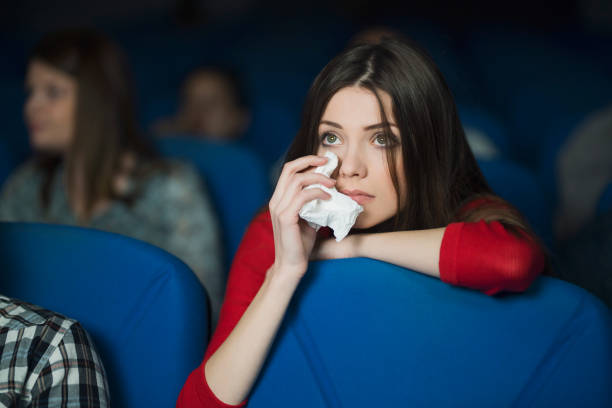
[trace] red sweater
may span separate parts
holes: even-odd
[[[471,223],[452,223],[446,227],[440,251],[439,267],[441,280],[451,284],[480,290],[490,295],[503,291],[524,291],[544,268],[545,256],[537,244],[525,234],[522,238],[506,230],[500,222],[479,222]],[[217,328],[211,340],[202,363],[188,378],[177,401],[177,407],[233,407],[217,399],[206,382],[204,374],[204,366],[207,360],[227,338],[255,296],[264,280],[267,270],[274,263],[274,246],[272,225],[269,212],[263,212],[256,217],[249,227],[234,259]],[[245,402],[237,406],[245,406]]]

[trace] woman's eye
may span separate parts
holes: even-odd
[[[381,134],[376,136],[374,141],[375,145],[380,146],[386,146],[387,144],[387,137],[384,135]]]
[[[374,145],[380,147],[391,148],[395,147],[399,143],[399,139],[395,135],[391,134],[389,135],[381,133],[376,135],[375,136],[373,142]]]
[[[339,141],[339,137],[331,133],[325,133],[322,138],[323,142],[323,144],[332,145],[337,144]]]

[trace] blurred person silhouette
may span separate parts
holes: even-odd
[[[209,294],[214,320],[222,300],[224,280],[217,222],[203,184],[196,171],[186,164],[160,160],[139,131],[136,123],[129,71],[123,55],[118,47],[101,35],[91,30],[64,30],[46,35],[33,50],[29,59],[25,84],[28,95],[23,109],[34,157],[17,169],[7,180],[0,196],[0,220],[78,225],[122,234],[151,243],[179,257],[193,270]]]
[[[200,68],[190,73],[181,86],[179,109],[175,116],[163,119],[154,124],[153,131],[156,135],[167,136],[186,135],[216,141],[235,141],[240,139],[245,133],[251,122],[251,115],[245,91],[238,75],[229,69],[215,66]]]
[[[105,369],[89,335],[79,323],[57,313],[14,299],[0,295],[0,344],[2,344],[0,362],[0,370],[3,374],[0,378],[0,405],[4,407],[62,407],[69,406],[99,408],[110,407],[109,391]]]
[[[558,242],[556,276],[584,288],[601,298],[608,306],[612,308],[612,211],[600,212],[597,207],[606,188],[612,181],[612,106],[609,106],[586,117],[571,133],[558,154],[555,165],[559,197],[555,223]]]
[[[571,133],[559,152],[555,165],[559,197],[555,220],[556,236],[559,241],[571,240],[581,230],[591,223],[595,217],[598,200],[603,191],[612,180],[612,104],[586,117]]]

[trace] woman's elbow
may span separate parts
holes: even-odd
[[[527,239],[518,239],[509,245],[505,250],[507,257],[505,263],[498,265],[496,272],[501,283],[500,287],[508,291],[517,292],[523,292],[527,290],[542,271],[544,269],[545,259],[543,252],[534,241]]]

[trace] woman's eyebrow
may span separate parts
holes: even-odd
[[[380,128],[387,126],[394,127],[399,127],[395,124],[390,122],[383,122],[381,123],[375,124],[364,127],[364,130],[368,130]]]
[[[399,127],[395,124],[390,122],[382,122],[380,123],[371,125],[364,127],[364,130],[369,130],[381,128],[385,127],[387,125],[393,127]],[[324,124],[326,124],[337,128],[342,129],[342,126],[338,123],[326,120],[323,120],[319,123]]]
[[[327,124],[334,127],[341,129],[342,129],[342,126],[339,124],[335,122],[324,120],[323,120],[319,123],[323,124]]]

